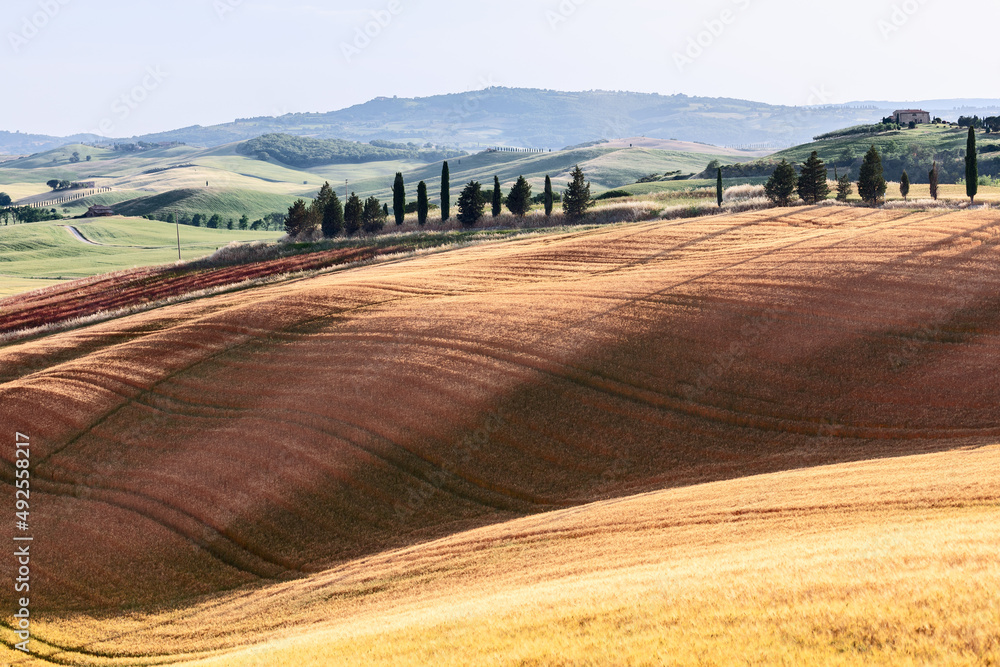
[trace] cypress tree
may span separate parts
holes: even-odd
[[[717,200],[719,208],[722,208],[724,194],[723,187],[723,180],[721,167],[719,167],[717,175],[717,186],[716,188]]]
[[[880,155],[876,148],[873,144],[865,156],[859,173],[858,192],[864,202],[875,207],[885,194],[887,188]]]
[[[442,168],[441,185],[441,217],[442,221],[447,221],[450,217],[450,173],[448,163],[449,162],[445,161]]]
[[[588,210],[593,204],[590,195],[590,182],[585,183],[583,172],[577,164],[572,173],[572,178],[563,196],[562,205],[564,213],[570,220],[579,220],[583,218]]]
[[[828,170],[816,151],[813,151],[804,164],[797,182],[797,190],[800,197],[808,203],[813,204],[826,199],[829,193],[829,188],[827,182]]]
[[[900,192],[903,197],[906,202],[908,194],[910,190],[910,181],[907,172],[904,170],[901,177],[900,186]]]
[[[544,208],[546,217],[550,217],[552,213],[554,200],[551,180],[549,175],[546,175],[544,189]]]
[[[393,186],[393,212],[395,219],[396,226],[401,226],[405,218],[405,190],[404,181],[402,173],[397,172],[395,178]]]
[[[420,181],[417,190],[417,203],[418,223],[421,227],[426,224],[428,217],[429,204],[427,186],[424,181]]]
[[[309,209],[310,217],[309,227],[313,228],[318,225],[322,226],[324,219],[326,209],[334,195],[334,192],[328,181],[320,189],[317,195],[312,202]]]
[[[966,186],[967,194],[970,198],[972,204],[974,204],[974,199],[978,191],[978,161],[975,131],[975,123],[969,127],[969,133],[967,145],[966,166]]]
[[[772,202],[780,206],[788,206],[795,191],[797,182],[795,168],[784,159],[783,159],[775,169],[771,176],[765,185],[765,194]]]
[[[485,204],[482,197],[480,183],[472,180],[461,192],[458,202],[458,218],[462,225],[468,227],[474,226],[483,215]]]
[[[520,217],[524,217],[531,208],[531,186],[523,176],[519,176],[515,184],[512,188],[507,198],[507,207],[511,212]]]
[[[367,233],[374,233],[384,228],[385,221],[388,216],[387,205],[382,204],[375,196],[371,196],[365,201],[362,211],[362,228]]]
[[[344,227],[345,231],[348,235],[352,235],[356,233],[361,229],[362,223],[363,204],[358,196],[353,191],[345,204],[344,219]]]
[[[503,199],[500,182],[498,176],[495,176],[492,197],[492,216],[496,217],[500,215],[502,211],[502,205]]]
[[[939,173],[937,164],[935,160],[929,173],[930,195],[936,201],[938,197]]]
[[[344,214],[343,207],[335,191],[331,191],[331,196],[325,207],[321,224],[323,236],[329,238],[336,236],[341,232],[344,226]]]

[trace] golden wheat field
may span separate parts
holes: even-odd
[[[680,221],[615,226],[427,254],[188,302],[0,348],[0,417],[8,430],[31,435],[37,664],[574,664],[993,664],[1000,661],[1000,527],[1000,213],[799,208]],[[13,483],[13,462],[5,451],[4,482]],[[34,664],[9,649],[0,659]]]

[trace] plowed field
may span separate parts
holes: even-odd
[[[379,580],[344,592],[317,584],[342,568],[361,568],[414,546],[534,515],[665,489],[670,504],[689,486],[738,514],[774,492],[782,505],[785,476],[757,477],[755,497],[714,482],[877,458],[866,482],[851,482],[843,465],[844,485],[882,484],[883,492],[834,504],[840,471],[825,477],[829,490],[782,518],[780,535],[750,521],[730,542],[741,559],[773,549],[782,562],[857,563],[840,552],[854,540],[875,539],[882,523],[918,542],[923,529],[913,508],[926,508],[929,536],[966,528],[977,555],[997,516],[996,457],[946,458],[1000,443],[1000,216],[994,213],[877,211],[805,208],[675,222],[653,222],[468,248],[197,300],[0,348],[0,424],[31,436],[36,605],[53,645],[80,649],[65,660],[125,654],[175,657],[271,640],[240,625],[240,601],[273,590],[332,600],[353,599],[343,621],[376,623],[358,610],[397,589]],[[219,604],[219,626],[198,644],[185,629],[167,639],[122,628],[122,609],[144,609],[135,622]],[[579,588],[555,589],[552,576],[522,603],[554,599],[531,612],[556,619],[568,609],[589,609],[598,636],[608,601]],[[951,452],[912,460],[968,468],[968,476],[924,503],[921,482],[893,473],[895,457]],[[588,543],[574,565],[570,539],[591,521],[544,537],[569,551],[560,571],[587,579],[595,558],[621,559],[624,547]],[[667,567],[681,540],[726,542],[690,527],[636,549],[647,567]],[[523,545],[470,556],[477,567],[504,570],[535,547]],[[450,580],[444,567],[421,570],[421,578],[444,578],[439,604],[472,591],[478,578]],[[634,514],[616,517],[615,540],[641,528],[648,496],[639,497]],[[847,583],[803,578],[808,590],[839,600]],[[531,617],[493,627],[502,652],[504,632],[533,636]],[[998,641],[995,634],[951,643],[980,656]],[[478,626],[440,617],[460,630],[441,646],[475,640]],[[996,565],[979,560],[961,562],[983,582],[996,582]],[[321,620],[289,613],[288,629],[306,632]],[[541,640],[523,659],[543,659],[554,646]],[[13,484],[12,453],[6,448],[3,480]],[[987,616],[997,604],[968,593]],[[519,596],[506,578],[496,595]],[[732,557],[717,549],[689,559]],[[268,614],[247,602],[246,619]],[[110,616],[105,633],[87,624]],[[639,596],[641,576],[623,589]],[[857,640],[849,623],[838,641]],[[884,553],[886,573],[901,565]],[[705,589],[683,593],[693,605]],[[931,552],[913,547],[914,564]],[[933,466],[919,479],[934,482]]]

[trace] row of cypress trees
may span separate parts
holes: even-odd
[[[349,235],[362,231],[370,234],[383,229],[387,217],[385,209],[379,200],[373,196],[363,201],[353,191],[344,204],[327,181],[321,188],[316,198],[307,206],[304,200],[298,199],[289,209],[285,224],[285,231],[289,236],[294,237],[319,226],[324,237],[332,237],[344,232]]]
[[[374,195],[363,202],[353,191],[344,204],[327,181],[321,188],[316,198],[308,205],[300,198],[289,209],[285,224],[285,233],[294,238],[305,232],[319,227],[324,237],[333,237],[343,232],[350,236],[360,231],[372,233],[383,230],[389,210]],[[531,186],[523,176],[519,177],[505,199],[502,194],[498,176],[494,176],[491,204],[493,218],[501,214],[504,203],[511,212],[520,217],[525,216],[532,206]],[[563,197],[563,210],[569,219],[581,219],[593,203],[590,195],[590,184],[586,183],[582,170],[577,166],[573,172],[571,181]],[[483,199],[481,184],[472,180],[463,190],[458,200],[459,220],[464,226],[472,226],[483,217],[486,203]],[[406,213],[405,183],[401,172],[396,172],[392,188],[392,211],[396,225],[403,225]],[[449,166],[446,160],[442,167],[441,190],[441,221],[448,221],[451,217],[450,174]],[[423,180],[418,183],[416,207],[419,226],[425,225],[428,219],[430,206],[427,185]],[[547,175],[545,179],[543,203],[546,217],[553,213],[554,199],[551,178]]]
[[[815,150],[803,165],[800,174],[796,175],[795,168],[785,160],[779,164],[765,185],[766,196],[779,205],[787,207],[795,190],[805,202],[813,204],[826,198],[829,192],[827,184],[828,170]],[[880,154],[873,144],[863,159],[858,180],[858,192],[864,202],[874,206],[883,200],[887,187]],[[974,126],[970,127],[966,155],[966,191],[972,203],[978,193],[978,158]],[[845,201],[852,190],[849,177],[837,177],[838,187],[837,200]],[[935,200],[938,196],[939,175],[936,161],[929,172],[930,194]],[[904,169],[900,181],[900,191],[905,201],[910,191],[910,178]],[[719,205],[722,203],[721,189],[722,185],[720,168],[718,181]]]

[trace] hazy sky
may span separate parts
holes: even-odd
[[[284,1],[251,0],[3,0],[1,62],[5,101],[0,107],[0,130],[63,135],[91,131],[112,136],[127,136],[251,116],[340,109],[381,95],[418,96],[472,90],[492,85],[573,90],[602,89],[733,97],[796,105],[873,99],[906,100],[953,97],[1000,97],[1000,82],[988,72],[997,59],[991,27],[1000,10],[987,0],[839,0],[696,0],[654,2],[641,0],[506,0],[502,2],[425,0]]]

